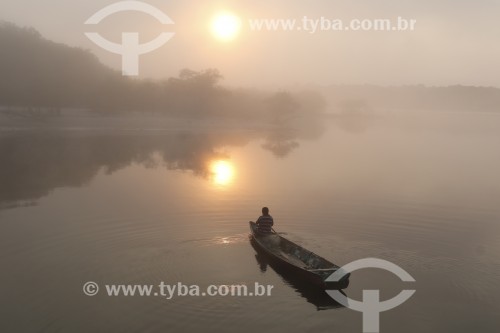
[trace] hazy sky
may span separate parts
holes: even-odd
[[[159,78],[176,75],[181,68],[199,69],[218,68],[226,78],[226,83],[245,86],[259,86],[348,83],[359,84],[367,83],[387,85],[410,84],[444,85],[455,84],[495,86],[500,87],[500,19],[500,0],[414,0],[346,0],[342,1],[322,0],[297,1],[273,0],[264,1],[248,0],[237,1],[151,0],[145,1],[160,9],[173,19],[175,25],[163,26],[150,16],[139,13],[120,13],[109,17],[97,26],[85,26],[84,22],[100,9],[117,0],[88,0],[79,2],[66,0],[0,0],[0,19],[36,28],[48,39],[92,50],[104,63],[117,69],[121,68],[121,57],[100,49],[84,36],[85,31],[95,31],[110,40],[119,42],[123,31],[140,31],[142,42],[150,41],[163,31],[175,32],[175,37],[155,52],[141,56],[140,69],[141,76]],[[417,20],[416,30],[411,32],[349,31],[324,31],[313,34],[303,31],[286,32],[250,31],[248,19],[261,18],[276,19],[287,18],[301,20],[304,16],[315,19],[323,18],[344,20],[386,18],[395,19],[399,16]],[[242,18],[242,29],[235,41],[222,43],[210,33],[210,20],[220,10],[228,10]]]

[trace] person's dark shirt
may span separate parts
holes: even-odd
[[[271,233],[272,231],[272,226],[275,224],[271,215],[261,215],[256,222],[256,223],[258,227],[258,231],[262,233]]]

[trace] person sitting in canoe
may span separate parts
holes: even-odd
[[[269,215],[269,208],[267,207],[263,207],[262,210],[262,216],[261,216],[257,219],[256,223],[258,227],[258,231],[261,233],[272,233],[272,228],[274,224],[274,223],[273,219],[271,215]]]

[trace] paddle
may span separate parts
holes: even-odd
[[[338,269],[339,268],[321,268],[319,269],[307,269],[308,271],[313,272],[317,272],[330,271],[334,271]]]

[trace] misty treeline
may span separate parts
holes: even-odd
[[[122,111],[157,112],[177,116],[230,116],[246,119],[263,118],[270,121],[281,122],[294,115],[318,113],[324,109],[325,103],[321,95],[313,92],[294,93],[284,92],[269,93],[261,91],[228,89],[220,85],[223,76],[215,69],[196,71],[185,69],[181,71],[178,77],[157,81],[123,77],[120,73],[105,66],[89,51],[52,42],[45,39],[33,28],[22,28],[10,23],[2,22],[0,28],[0,108],[22,111],[52,110],[56,111],[66,108],[79,108],[118,113]]]
[[[384,87],[372,85],[335,85],[322,90],[334,112],[349,112],[379,110],[452,111],[500,111],[500,89],[493,87],[480,87],[459,85],[443,87],[429,87],[421,85],[403,86],[392,86]]]

